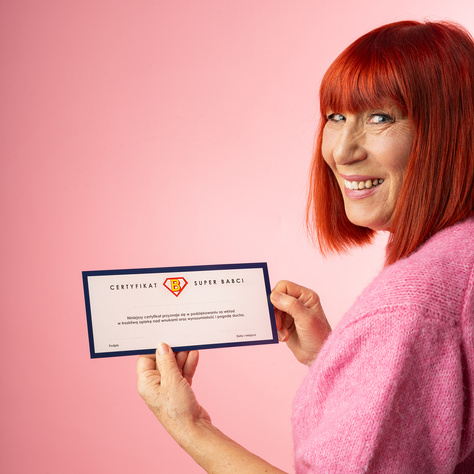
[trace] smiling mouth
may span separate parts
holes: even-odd
[[[378,186],[384,182],[384,179],[368,179],[370,180],[360,181],[352,181],[344,180],[345,187],[348,189],[357,190],[370,189],[374,187]]]

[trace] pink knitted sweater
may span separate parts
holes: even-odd
[[[293,427],[295,447],[295,465],[297,473],[430,473],[474,473],[474,218],[439,232],[410,256],[386,268],[363,292],[328,339],[297,393],[293,408]]]

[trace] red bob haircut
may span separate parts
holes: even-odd
[[[394,104],[406,114],[414,127],[415,137],[407,172],[395,207],[385,264],[390,264],[410,254],[435,233],[466,218],[474,213],[474,42],[468,31],[453,23],[402,21],[377,28],[358,39],[339,55],[325,74],[320,87],[321,117],[311,171],[307,215],[308,230],[324,254],[331,252],[345,252],[349,247],[370,243],[375,231],[351,223],[346,216],[341,191],[331,170],[324,160],[321,151],[323,129],[327,121],[326,114],[329,110],[350,113],[382,107],[387,101]]]

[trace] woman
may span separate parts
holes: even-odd
[[[297,359],[311,368],[294,401],[293,416],[296,472],[336,472],[431,473],[474,472],[474,144],[474,42],[467,32],[453,24],[438,23],[398,22],[374,30],[354,42],[332,63],[321,84],[320,97],[322,118],[312,169],[307,219],[323,253],[345,251],[349,246],[367,244],[376,230],[390,232],[385,268],[361,295],[332,334],[315,292],[290,282],[278,282],[272,294],[280,340],[285,340]],[[208,414],[198,403],[190,387],[198,358],[197,352],[173,354],[167,344],[161,344],[155,356],[140,356],[137,367],[139,391],[147,404],[176,441],[208,472],[282,472],[226,437],[212,425]]]

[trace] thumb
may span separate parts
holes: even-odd
[[[171,347],[164,343],[160,343],[157,349],[156,354],[156,362],[157,368],[160,373],[161,377],[161,385],[165,386],[178,380],[182,377],[177,365],[177,362]]]
[[[271,293],[271,300],[274,306],[281,311],[290,315],[295,319],[303,317],[307,315],[308,309],[299,299],[282,292],[275,291]]]

